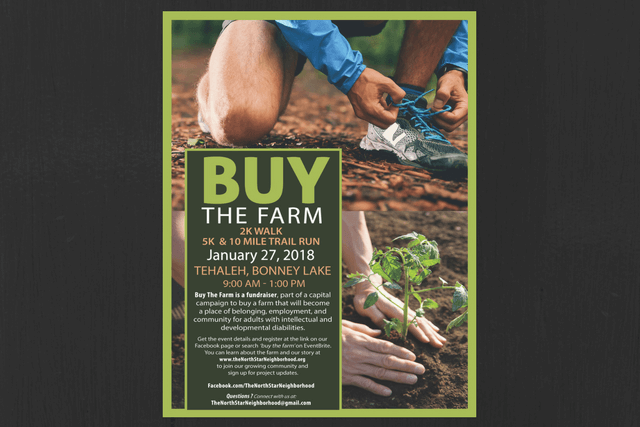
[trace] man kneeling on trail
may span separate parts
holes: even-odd
[[[467,170],[467,155],[451,145],[438,129],[451,131],[467,120],[468,102],[466,79],[468,66],[467,21],[407,21],[394,78],[389,78],[364,65],[361,53],[352,49],[345,37],[374,35],[381,32],[387,21],[278,21],[226,21],[211,55],[208,69],[198,85],[199,122],[203,132],[211,133],[216,142],[224,145],[241,146],[258,141],[272,129],[288,103],[294,78],[299,74],[308,58],[315,68],[327,75],[329,81],[348,97],[357,117],[369,122],[368,132],[359,145],[362,149],[392,151],[401,163],[434,171]],[[438,78],[436,97],[432,107],[428,108],[424,90],[434,71]]]

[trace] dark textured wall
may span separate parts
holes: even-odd
[[[172,425],[253,425],[257,420],[181,420],[161,419],[161,352],[162,10],[315,9],[478,10],[478,418],[474,420],[432,420],[439,425],[566,425],[599,426],[638,425],[639,371],[636,349],[639,345],[637,208],[639,195],[638,162],[638,34],[626,9],[607,4],[591,7],[555,1],[471,2],[372,1],[368,2],[165,1],[149,6],[127,1],[57,3],[28,1],[0,3],[0,73],[2,156],[0,206],[0,382],[5,392],[0,404],[4,426],[61,425],[121,426]],[[375,419],[366,423],[397,426],[397,420]],[[286,420],[265,420],[267,425],[295,424]],[[406,424],[423,426],[427,421],[411,419]]]

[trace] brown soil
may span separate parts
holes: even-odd
[[[436,301],[440,306],[433,310],[427,310],[426,317],[440,328],[440,332],[448,341],[442,349],[436,349],[409,336],[407,346],[416,356],[416,361],[424,365],[426,370],[415,385],[402,385],[386,381],[374,380],[392,389],[391,397],[382,397],[352,386],[343,386],[343,408],[466,408],[468,404],[468,390],[467,379],[468,361],[467,324],[444,333],[449,322],[463,311],[452,313],[451,308],[452,290],[430,291],[428,297]],[[399,246],[403,243],[391,242],[396,237],[414,231],[423,234],[429,239],[437,241],[442,259],[441,264],[432,267],[432,273],[423,284],[422,288],[440,286],[439,276],[451,284],[457,280],[467,287],[467,212],[367,212],[366,219],[374,247]],[[343,289],[343,319],[365,324],[372,328],[378,329],[370,320],[359,315],[353,307],[353,288]],[[343,265],[343,282],[346,282],[346,269]],[[414,310],[418,305],[414,299],[410,305]],[[398,345],[402,345],[401,339],[390,340]],[[401,292],[397,291],[395,296],[400,296]]]
[[[402,385],[381,381],[393,391],[391,397],[380,397],[358,388],[350,386],[343,386],[343,408],[466,408],[468,403],[467,375],[468,359],[467,328],[465,324],[444,334],[447,324],[460,313],[451,313],[452,290],[439,290],[431,292],[428,297],[434,299],[440,306],[436,309],[427,311],[426,317],[439,327],[447,342],[442,349],[437,350],[410,337],[409,347],[417,357],[417,361],[425,366],[426,371],[414,385]],[[467,212],[366,212],[366,219],[373,245],[380,248],[393,245],[392,239],[412,231],[416,231],[437,242],[441,255],[442,263],[432,268],[433,273],[425,281],[430,287],[439,286],[439,276],[453,284],[457,280],[467,287]],[[172,403],[174,408],[184,408],[184,335],[181,329],[174,325],[172,348],[173,384]],[[343,289],[343,318],[376,328],[369,320],[358,315],[353,308],[353,288]],[[346,281],[347,268],[343,266],[343,282]]]
[[[184,408],[184,385],[185,381],[184,358],[184,349],[185,341],[184,333],[178,334],[174,333],[172,339],[172,408]]]
[[[326,81],[326,77],[317,71],[307,62],[304,70],[295,80],[288,108],[278,121],[272,131],[259,142],[249,147],[300,148],[343,148],[343,166],[342,189],[344,210],[392,210],[396,211],[417,210],[466,210],[468,194],[467,179],[433,174],[422,169],[401,165],[392,153],[360,150],[359,143],[367,129],[367,123],[357,118],[347,98]],[[202,133],[198,125],[195,89],[198,80],[206,70],[210,49],[174,53],[172,65],[172,152],[184,152],[188,139],[203,139],[206,148],[221,147],[209,135]],[[180,153],[172,155],[172,205],[175,210],[184,210],[184,156]],[[457,147],[467,153],[467,123],[446,136]]]

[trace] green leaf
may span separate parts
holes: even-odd
[[[428,309],[433,309],[438,307],[438,306],[437,302],[431,299],[427,298],[424,302],[424,307],[426,307]]]
[[[420,308],[415,311],[416,314],[415,317],[423,317],[425,313],[425,310],[422,308]]]
[[[422,243],[422,247],[426,253],[430,260],[431,259],[438,259],[440,258],[439,251],[437,244],[435,241],[427,241]]]
[[[422,306],[422,300],[418,293],[415,290],[412,284],[411,287],[412,296],[417,299],[417,300]]]
[[[419,237],[420,235],[416,232],[414,230],[414,232],[400,236],[392,240],[394,241],[400,239],[415,239]]]
[[[400,261],[396,257],[392,255],[387,255],[382,259],[381,266],[391,279],[392,282],[396,282],[400,281],[402,274],[402,265]]]
[[[419,245],[423,244],[421,243],[427,240],[424,235],[418,235],[417,238],[416,238],[410,242],[407,246],[410,249],[418,245]]]
[[[385,253],[381,250],[378,250],[374,249],[371,260],[369,262],[369,266],[371,267],[375,264],[379,262],[379,260],[384,254]]]
[[[418,256],[411,252],[408,252],[409,257],[405,265],[407,275],[410,281],[414,283],[419,284],[430,274],[430,270],[424,268],[421,261]]]
[[[393,282],[397,282],[400,280],[402,273],[402,266],[399,260],[394,256],[388,253],[385,253],[380,261],[371,265],[371,268],[374,273],[378,274],[388,281]]]
[[[414,283],[417,284],[421,284],[431,272],[431,270],[427,269],[422,269],[421,267],[421,269],[417,271],[417,273],[410,276],[410,280]]]
[[[380,263],[375,263],[371,265],[371,269],[373,273],[378,274],[384,279],[387,281],[392,281],[392,280],[381,267]]]
[[[200,139],[188,139],[187,144],[189,146],[195,146],[200,144],[204,144],[204,141]]]
[[[415,269],[422,265],[422,262],[420,258],[414,253],[409,250],[405,250],[406,255],[409,257],[405,257],[405,266],[409,268]]]
[[[384,323],[384,330],[386,335],[389,336],[391,335],[391,331],[394,330],[401,332],[401,326],[402,322],[398,319],[394,318],[390,320],[390,321],[386,319],[383,319]]]
[[[466,288],[462,285],[456,287],[453,297],[452,302],[452,311],[455,311],[462,307],[466,307],[467,305],[468,296]]]
[[[399,284],[390,282],[386,281],[388,282],[384,282],[383,285],[384,286],[391,289],[402,289],[402,288]]]
[[[468,318],[466,310],[463,314],[457,317],[449,323],[449,324],[446,329],[446,331],[448,331],[452,328],[459,326],[463,323],[467,321]]]
[[[376,292],[372,292],[374,293],[370,293],[367,297],[364,304],[364,309],[367,309],[372,306],[377,302],[378,298],[378,293]]]
[[[344,286],[343,284],[343,288],[346,288],[351,287],[357,284],[367,280],[366,275],[365,277],[357,276],[356,277],[352,277]]]
[[[409,250],[419,258],[420,262],[426,266],[434,265],[433,263],[425,264],[430,260],[437,260],[436,263],[440,262],[440,257],[439,253],[436,243],[425,240],[419,243],[421,244],[410,247]]]
[[[390,321],[386,319],[383,319],[384,323],[384,327],[383,328],[386,335],[389,336],[391,335],[391,331],[393,328],[393,322]]]
[[[434,265],[439,264],[441,260],[440,258],[438,258],[434,259],[422,260],[422,265],[425,267],[430,267]]]

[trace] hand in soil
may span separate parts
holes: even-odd
[[[407,384],[415,384],[418,376],[425,372],[424,366],[414,362],[416,356],[410,351],[386,341],[372,338],[381,334],[381,330],[374,330],[364,325],[342,320],[342,384],[356,386],[382,396],[388,396],[392,393],[390,389],[375,382],[367,377]]]
[[[364,303],[368,295],[376,290],[372,285],[366,282],[357,285],[356,292],[354,296],[354,303],[356,310],[361,316],[368,317],[379,327],[384,327],[384,319],[390,319],[392,318],[403,319],[403,311],[399,308],[403,306],[403,302],[381,289],[376,292],[383,293],[397,304],[395,305],[385,298],[378,298],[375,304],[367,309],[364,309]],[[409,330],[420,342],[428,343],[437,348],[441,348],[447,340],[436,332],[440,329],[424,317],[418,317],[416,320],[419,327],[411,325]],[[415,318],[415,312],[409,308],[409,319]]]

